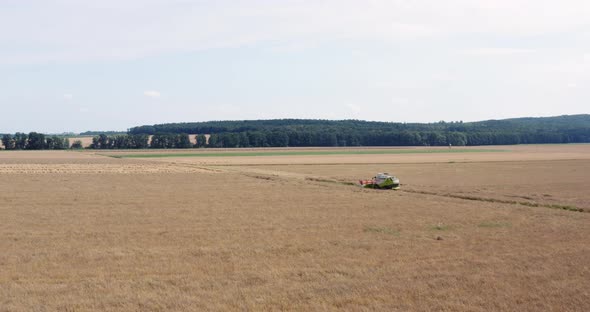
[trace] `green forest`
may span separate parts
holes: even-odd
[[[184,134],[188,133],[211,134],[207,147],[264,147],[347,146],[445,146],[449,145],[462,146],[555,143],[583,143],[590,142],[590,115],[570,115],[566,116],[534,118],[521,118],[472,122],[402,123],[349,120],[334,121],[327,120],[291,119],[232,121],[218,121],[187,123],[176,123],[142,126],[129,129],[129,134],[160,134],[165,133]]]
[[[84,133],[94,135],[90,148],[97,149],[187,148],[220,147],[226,148],[243,147],[295,147],[372,146],[462,146],[567,143],[590,143],[590,114],[532,118],[520,118],[471,122],[402,123],[349,120],[278,119],[270,120],[217,121],[147,125],[130,128],[127,133],[109,131]],[[28,134],[21,133],[1,135],[5,149],[65,149],[69,147],[68,137],[48,136],[40,133],[32,132]],[[196,144],[189,138],[189,134],[197,134]],[[74,142],[72,148],[80,148],[79,142]],[[205,134],[210,135],[208,143]]]

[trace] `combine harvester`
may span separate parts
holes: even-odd
[[[400,183],[398,178],[387,173],[379,173],[370,180],[359,180],[360,186],[364,188],[379,189],[391,189],[396,190],[400,188]]]

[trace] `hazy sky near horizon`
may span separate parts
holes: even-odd
[[[407,122],[468,121],[516,117],[590,113],[590,1],[580,0],[324,0],[253,0],[247,1],[207,0],[196,1],[180,0],[0,0],[0,132],[37,131],[52,133],[93,130],[121,130],[144,124],[214,120],[288,118],[355,119]]]

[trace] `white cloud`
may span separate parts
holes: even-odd
[[[346,104],[346,105],[349,109],[351,112],[355,113],[359,113],[361,111],[361,107],[360,106],[355,104],[349,103],[350,104]]]
[[[590,1],[582,0],[418,0],[414,1],[404,0],[327,0],[241,1],[221,0],[199,1],[173,0],[112,0],[92,1],[58,0],[54,1],[30,0],[17,5],[0,5],[0,41],[11,49],[0,49],[0,61],[6,64],[131,59],[164,53],[187,52],[223,47],[232,47],[261,42],[283,42],[282,47],[288,51],[334,40],[374,40],[384,42],[398,42],[408,39],[490,35],[517,38],[547,34],[561,34],[590,27]],[[488,51],[488,53],[515,53],[505,50]]]
[[[577,83],[570,83],[566,85],[568,86],[566,87],[571,88],[576,88],[578,87]]]
[[[406,98],[394,97],[391,100],[393,104],[402,106],[406,106],[410,104],[410,100]]]
[[[528,54],[536,52],[535,50],[529,49],[505,48],[477,48],[473,49],[460,50],[461,55],[462,54],[480,56],[506,56],[524,54]]]
[[[71,94],[64,94],[63,96],[64,100],[68,101],[73,99],[73,95]]]
[[[161,96],[160,92],[152,90],[148,90],[150,91],[145,91],[144,94],[145,96],[155,98],[155,97],[159,97]]]

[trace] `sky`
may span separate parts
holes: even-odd
[[[271,0],[230,1],[226,0],[0,0],[0,133],[39,131],[47,133],[78,132],[90,130],[123,130],[139,125],[174,122],[284,118],[355,119],[402,122],[470,121],[519,117],[590,113],[590,1],[584,0]]]

